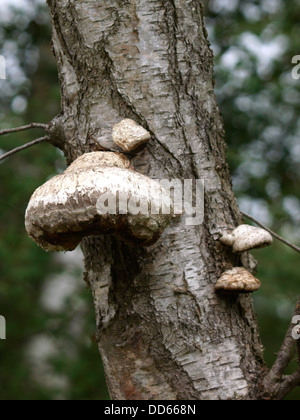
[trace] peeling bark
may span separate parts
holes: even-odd
[[[197,0],[101,0],[48,0],[53,26],[53,49],[57,60],[62,94],[62,113],[52,124],[52,131],[56,133],[57,143],[63,150],[69,163],[84,153],[113,147],[112,126],[124,118],[131,118],[151,133],[151,141],[130,161],[136,170],[154,179],[205,179],[205,220],[202,226],[186,226],[182,218],[176,218],[156,245],[149,248],[129,247],[113,237],[86,238],[82,244],[86,265],[86,278],[91,285],[96,309],[98,344],[106,370],[108,386],[113,399],[172,400],[227,400],[258,399],[257,383],[264,370],[261,342],[251,296],[220,297],[215,294],[214,287],[222,272],[233,267],[254,268],[248,255],[238,256],[218,241],[220,232],[233,230],[242,220],[232,188],[229,171],[226,162],[223,124],[214,93],[213,58],[206,35],[201,2]]]

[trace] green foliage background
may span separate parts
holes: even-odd
[[[103,370],[94,337],[95,327],[92,299],[81,278],[82,270],[79,264],[45,253],[29,240],[24,230],[24,215],[27,203],[33,191],[50,177],[63,170],[65,164],[60,153],[49,145],[41,145],[15,156],[0,165],[0,314],[7,318],[7,341],[0,341],[0,400],[95,400],[108,399]],[[228,157],[236,191],[242,208],[268,224],[280,233],[299,244],[300,204],[299,200],[300,126],[298,119],[300,104],[300,82],[291,78],[292,57],[300,53],[300,4],[295,0],[284,3],[280,0],[247,1],[210,0],[206,2],[208,32],[216,58],[216,89],[225,122],[228,145]],[[43,1],[29,0],[22,1],[10,11],[10,1],[6,0],[0,20],[0,53],[8,58],[8,79],[0,82],[0,128],[14,127],[29,122],[48,122],[59,112],[60,98],[56,67],[50,48],[51,31],[47,9]],[[288,326],[299,292],[299,256],[280,243],[275,242],[274,246],[254,253],[260,261],[259,274],[263,287],[255,297],[267,362],[271,365]],[[44,134],[38,130],[0,138],[0,151],[6,151]],[[295,390],[288,399],[300,400],[300,390]],[[65,283],[70,288],[69,293],[58,294]],[[55,301],[61,302],[56,308]]]

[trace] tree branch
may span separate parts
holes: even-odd
[[[292,335],[293,330],[295,326],[292,321],[289,327],[288,331],[276,360],[272,368],[266,376],[264,380],[264,387],[268,397],[278,400],[282,400],[296,387],[300,385],[300,340],[295,341]],[[300,254],[300,248],[280,236],[261,223],[251,216],[243,212],[242,211],[243,216],[247,218],[270,233],[274,237]],[[287,376],[283,375],[293,358],[297,349],[298,361],[298,369],[293,375]],[[300,315],[300,299],[297,304],[294,316]]]
[[[16,128],[1,130],[0,131],[0,136],[18,132],[20,132],[35,128],[37,128],[47,130],[49,126],[47,124],[35,123],[31,123],[31,124],[23,126]]]
[[[50,141],[50,137],[46,136],[45,137],[39,138],[33,141],[21,146],[14,149],[8,152],[1,156],[0,157],[0,162],[4,160],[12,155],[29,148],[41,143]]]
[[[282,400],[294,389],[300,385],[300,370],[289,376],[280,384],[280,385],[277,390],[276,400]]]
[[[267,231],[274,237],[297,252],[300,253],[300,247],[297,246],[293,244],[287,240],[283,238],[274,232],[251,216],[243,212],[242,211],[242,215],[250,220]]]
[[[277,358],[272,368],[266,376],[264,380],[264,387],[267,395],[273,399],[280,400],[284,399],[285,396],[300,384],[300,340],[294,340],[292,333],[295,325],[292,321],[291,323]],[[292,375],[288,376],[284,376],[284,372],[292,360],[297,349],[298,356],[298,370]],[[300,300],[299,298],[293,317],[300,315]]]

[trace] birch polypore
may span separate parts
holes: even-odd
[[[115,234],[122,240],[140,245],[150,245],[156,242],[172,218],[172,207],[170,195],[162,187],[159,183],[133,170],[127,158],[120,154],[104,152],[93,152],[82,156],[72,163],[64,173],[53,178],[38,189],[33,195],[26,210],[25,223],[28,234],[37,244],[47,251],[70,251],[75,249],[84,237],[102,234]],[[163,214],[162,209],[167,207],[168,203],[171,210],[168,214]]]
[[[233,248],[233,253],[240,253],[248,251],[253,249],[266,247],[273,243],[273,239],[269,232],[263,229],[254,227],[249,225],[242,225],[237,228],[230,234],[225,234],[219,239],[222,243]]]
[[[117,124],[113,127],[113,131],[112,136],[115,143],[125,151],[132,151],[136,149],[143,144],[148,141],[151,137],[150,133],[143,128],[134,121],[130,119],[126,119]]]
[[[217,292],[232,293],[252,293],[260,289],[262,283],[249,272],[244,268],[240,267],[236,267],[223,273],[221,277],[216,284],[215,289]]]

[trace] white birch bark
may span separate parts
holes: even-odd
[[[86,265],[86,280],[90,283],[95,301],[99,347],[105,367],[111,396],[115,399],[224,400],[257,399],[259,378],[264,368],[261,345],[251,297],[247,295],[228,298],[218,297],[213,289],[222,272],[235,266],[249,265],[251,260],[246,256],[240,257],[218,241],[218,233],[231,230],[242,222],[232,187],[226,160],[223,124],[214,93],[213,57],[206,35],[201,2],[197,0],[100,0],[48,0],[53,24],[53,45],[58,65],[62,94],[62,113],[53,124],[51,133],[56,135],[57,145],[63,149],[69,163],[82,154],[100,149],[99,144],[115,149],[111,135],[113,125],[125,118],[132,118],[152,134],[151,142],[131,161],[136,170],[154,179],[203,179],[205,183],[205,220],[201,226],[186,226],[183,218],[176,218],[156,245],[150,248],[130,247],[111,237],[88,238],[83,243]]]

